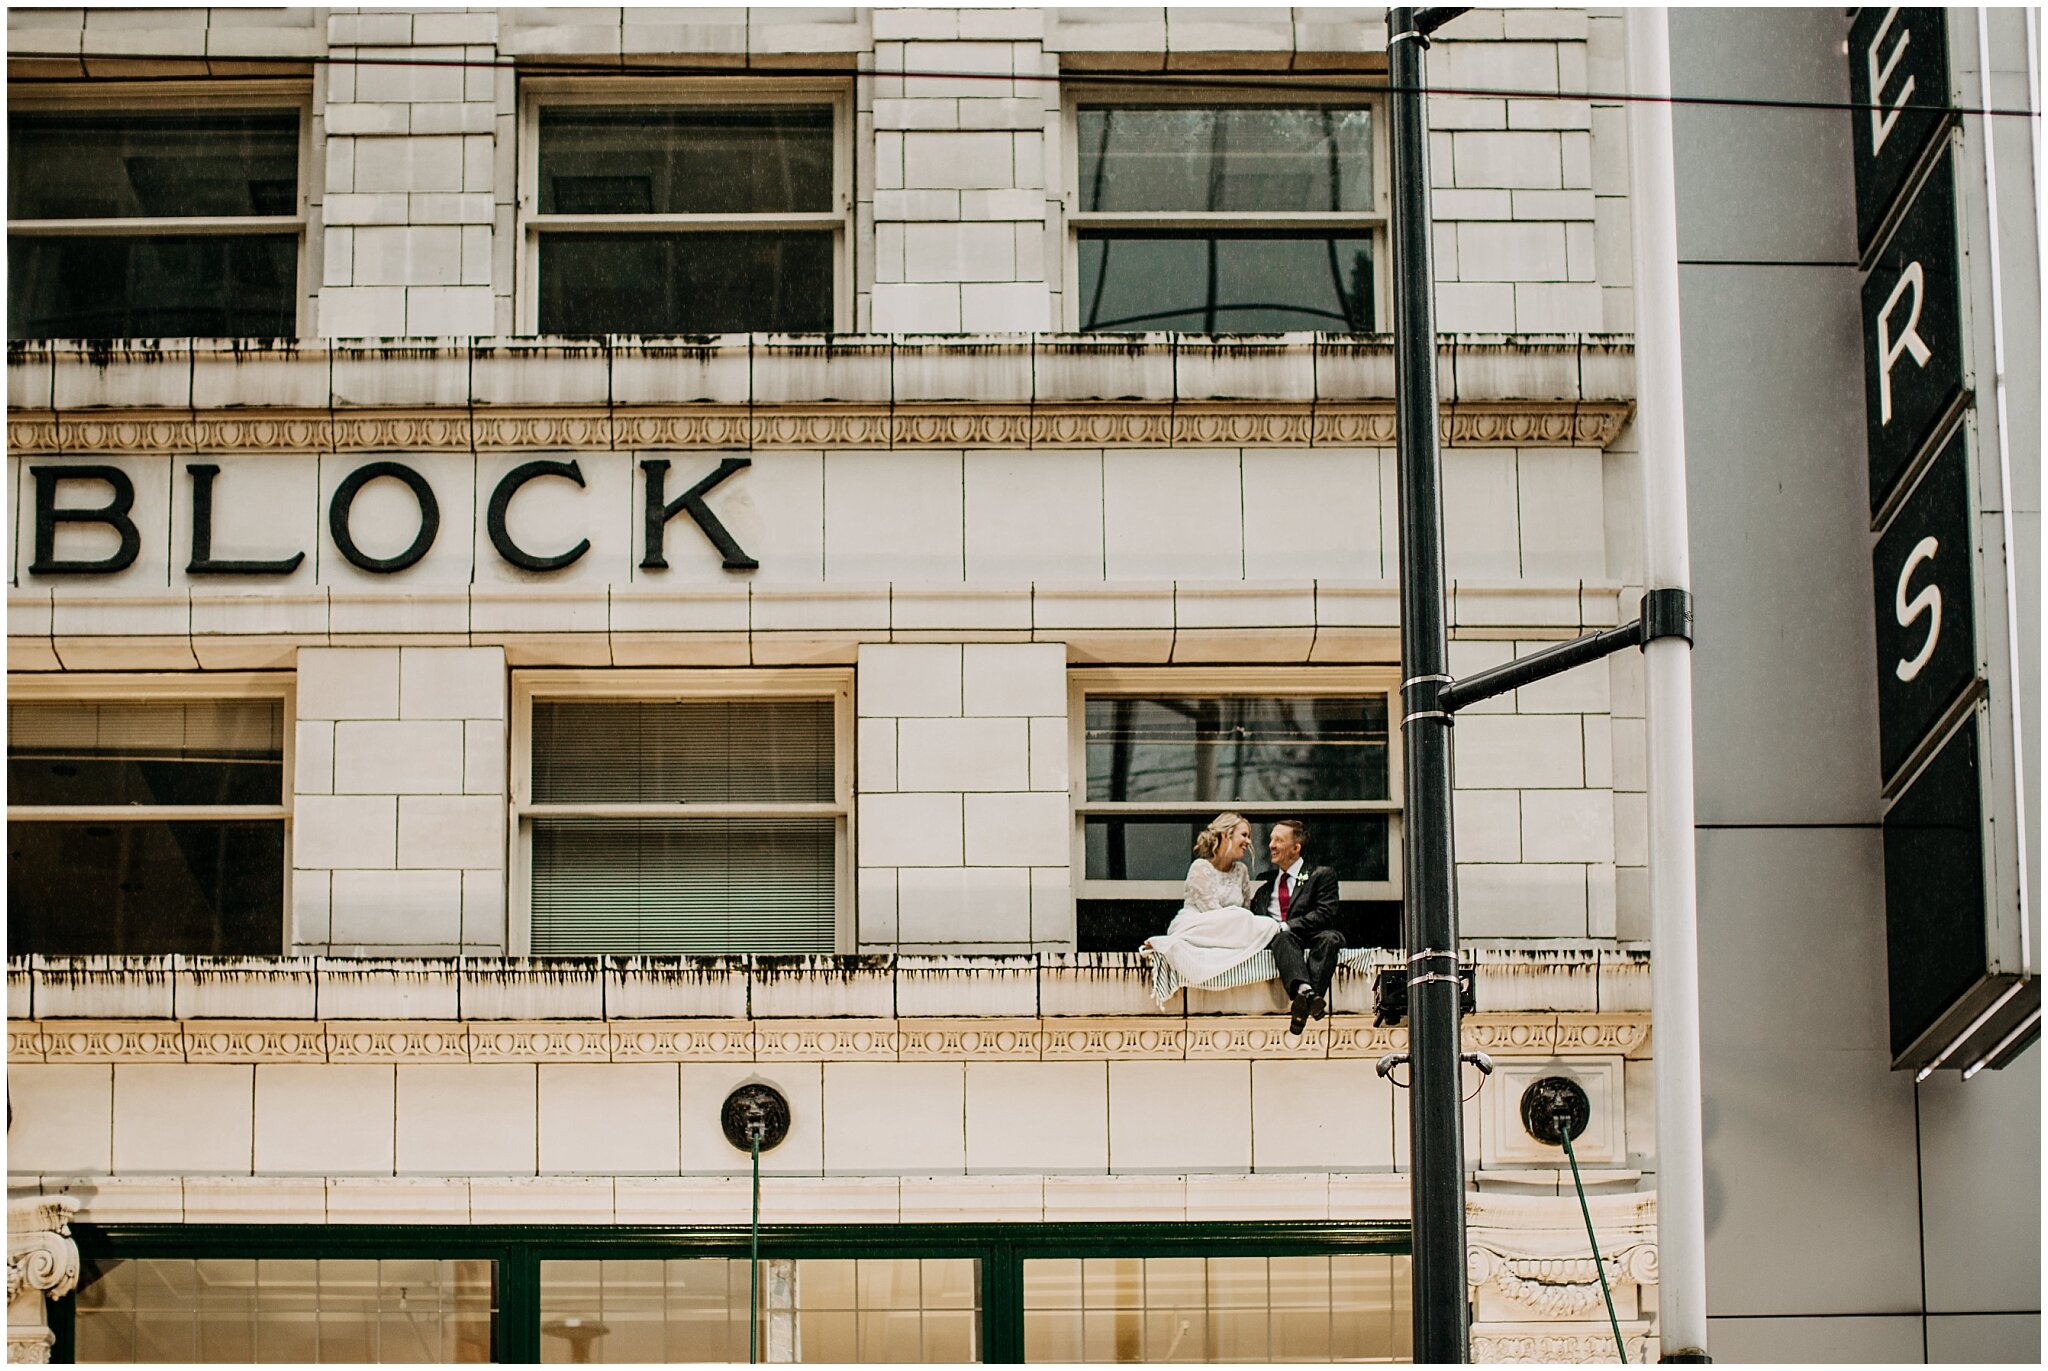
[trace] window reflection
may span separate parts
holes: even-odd
[[[759,1356],[767,1362],[896,1363],[979,1361],[979,1264],[971,1259],[861,1259],[768,1259],[761,1264]],[[548,1261],[541,1263],[543,1359],[546,1363],[744,1362],[748,1351],[749,1264],[741,1259],[691,1258],[662,1261]]]
[[[1026,1260],[1023,1267],[1025,1360],[1035,1362],[1200,1362],[1245,1363],[1380,1362],[1410,1360],[1408,1299],[1409,1273],[1407,1257],[1344,1253],[1336,1256],[1099,1258]]]
[[[1374,800],[1389,796],[1387,698],[1213,696],[1209,697],[1094,697],[1086,705],[1087,798],[1092,801],[1224,801],[1249,803],[1339,799]]]
[[[394,1363],[486,1362],[491,1360],[496,1270],[490,1261],[379,1260],[161,1259],[86,1259],[76,1297],[75,1349],[78,1362],[319,1363]]]

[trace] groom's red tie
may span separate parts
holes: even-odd
[[[1285,922],[1289,916],[1290,904],[1290,879],[1284,871],[1279,876],[1279,906],[1281,922]]]

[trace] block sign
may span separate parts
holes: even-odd
[[[1940,8],[1877,8],[1865,9],[1851,28],[1849,45],[1859,252],[1866,252],[1926,148],[1944,126],[1948,116],[1942,108],[1949,103],[1948,66],[1945,19]]]
[[[1950,410],[1963,385],[1953,155],[1944,152],[1868,275],[1862,291],[1870,502],[1873,513],[1884,506],[1902,476]]]
[[[1973,577],[1975,549],[1965,435],[1959,429],[1913,489],[1878,542],[1873,555],[1881,764],[1883,777],[1891,779],[1976,676]]]
[[[1989,959],[1982,849],[1983,821],[1977,719],[1974,713],[1887,811],[1882,830],[1887,936],[1890,1045],[1895,1060],[1920,1041],[1984,980]],[[1930,1050],[1937,1052],[1946,1044],[1934,1041]]]

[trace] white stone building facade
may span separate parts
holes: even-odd
[[[761,1159],[764,1359],[1400,1359],[1406,1356],[1406,1100],[1373,1066],[1406,1036],[1375,1016],[1374,971],[1399,965],[1399,717],[1383,11],[1339,9],[192,9],[9,12],[13,164],[68,169],[10,229],[10,1187],[27,1250],[60,1253],[10,1286],[11,1352],[95,1359],[720,1359],[745,1353],[749,1163],[718,1123],[734,1087],[765,1082],[789,1102],[789,1136]],[[1453,665],[1461,673],[1633,616],[1641,589],[1626,141],[1620,106],[1574,93],[1624,89],[1617,11],[1479,10],[1431,50],[1441,84],[1512,93],[1431,98]],[[1630,1361],[1657,1347],[1641,680],[1629,653],[1477,708],[1457,725],[1459,909],[1477,973],[1466,1039],[1499,1066],[1467,1106],[1476,1352],[1487,1359],[1598,1360],[1614,1353],[1568,1170],[1516,1112],[1530,1082],[1565,1075],[1590,1102],[1578,1151]],[[1293,1041],[1272,984],[1154,1001],[1135,944],[1172,914],[1191,824],[1241,806],[1258,826],[1304,814],[1340,873],[1359,960],[1339,974],[1332,1017]]]

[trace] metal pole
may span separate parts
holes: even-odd
[[[1672,635],[1644,645],[1649,896],[1651,924],[1659,1249],[1659,1337],[1664,1361],[1707,1361],[1706,1258],[1690,641]],[[1642,457],[1646,586],[1690,591],[1689,542],[1677,252],[1672,106],[1656,98],[1671,94],[1668,12],[1651,8],[1631,10],[1626,18],[1630,90],[1639,97],[1629,107],[1638,383],[1637,437]]]
[[[1424,33],[1415,9],[1393,8],[1389,15],[1390,125],[1392,157],[1396,388],[1404,770],[1404,939],[1409,955],[1410,1142],[1414,1360],[1425,1363],[1462,1363],[1470,1360],[1455,897],[1451,831],[1450,718],[1437,697],[1449,681],[1445,603],[1427,119],[1422,93]]]

